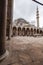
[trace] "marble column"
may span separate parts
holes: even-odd
[[[13,10],[12,12],[13,8],[13,0],[8,0],[8,6],[7,17],[7,26],[8,30],[7,28],[8,32],[8,40],[12,39],[11,38],[12,26],[12,21],[13,17],[12,14]]]
[[[6,22],[7,18],[7,0],[0,0],[0,60],[1,60],[7,55],[5,47],[6,39],[6,24],[7,20]]]

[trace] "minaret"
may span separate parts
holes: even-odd
[[[37,8],[36,14],[37,24],[37,28],[39,28],[39,14],[38,5]]]

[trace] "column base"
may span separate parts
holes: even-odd
[[[0,61],[7,57],[9,54],[9,53],[6,49],[6,52],[1,56],[0,57]]]

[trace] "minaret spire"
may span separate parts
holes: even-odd
[[[36,14],[37,24],[37,28],[39,28],[39,14],[38,5],[37,8]]]

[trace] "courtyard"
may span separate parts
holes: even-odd
[[[16,37],[12,37],[11,40],[7,40],[6,43],[7,41],[6,46],[6,50],[7,48],[9,52],[9,56],[5,59],[2,61],[4,62],[0,61],[0,65],[43,65],[43,36],[38,37],[34,37],[24,36],[25,37],[21,36],[14,36]]]

